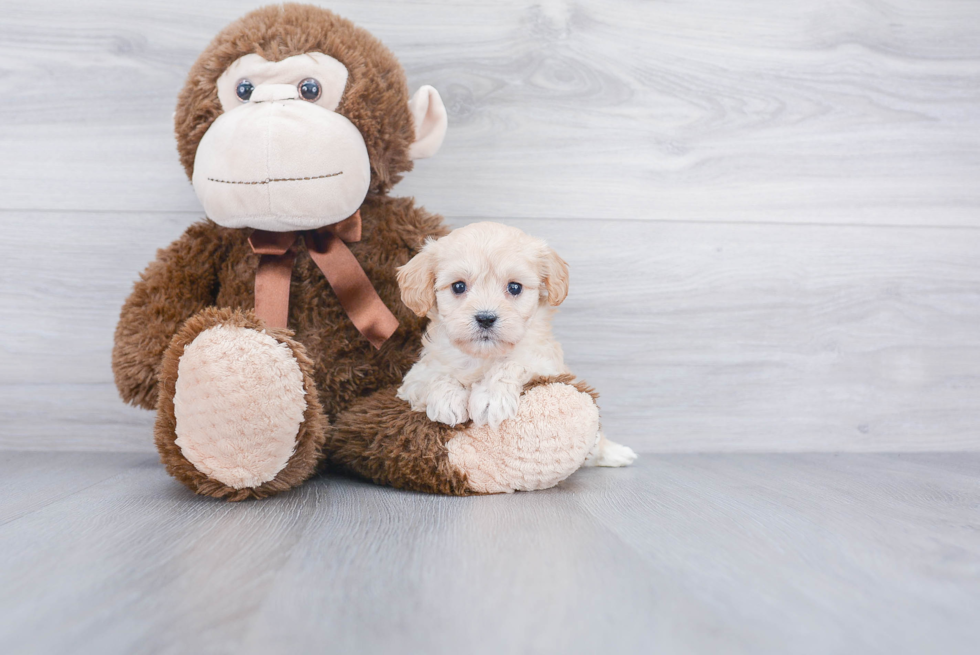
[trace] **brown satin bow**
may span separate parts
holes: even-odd
[[[359,241],[361,237],[361,218],[359,211],[347,219],[319,229],[294,232],[274,232],[256,229],[248,239],[254,253],[261,255],[255,278],[255,314],[272,327],[287,327],[291,274],[296,253],[294,243],[302,235],[311,258],[325,276],[352,322],[374,347],[379,349],[398,327],[398,321],[380,298],[363,269],[346,244]]]

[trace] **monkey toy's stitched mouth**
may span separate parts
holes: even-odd
[[[267,178],[263,180],[255,181],[231,181],[208,177],[208,181],[226,184],[251,185],[264,185],[276,182],[290,182],[316,180],[338,176],[343,174],[343,170],[339,172],[316,176],[289,178]]]

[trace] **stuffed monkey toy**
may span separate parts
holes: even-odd
[[[448,120],[438,92],[426,85],[410,98],[404,72],[392,54],[375,37],[325,9],[288,3],[255,10],[223,30],[199,56],[178,99],[175,128],[180,159],[207,214],[147,266],[124,305],[115,335],[112,363],[117,386],[124,401],[156,412],[155,441],[168,472],[196,493],[232,500],[266,497],[301,484],[323,465],[341,469],[381,484],[425,492],[462,495],[540,489],[555,485],[584,463],[598,432],[598,411],[591,390],[567,377],[535,380],[524,389],[517,417],[494,429],[466,424],[454,427],[432,422],[394,396],[399,383],[418,355],[425,323],[401,303],[395,274],[429,238],[447,233],[440,217],[388,193],[417,159],[433,155],[441,145]]]

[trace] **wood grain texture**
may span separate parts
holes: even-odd
[[[0,525],[7,523],[122,473],[132,466],[147,459],[143,455],[114,453],[108,457],[100,453],[87,453],[77,452],[52,454],[48,452],[27,452],[1,450],[0,455]]]
[[[851,652],[878,653],[972,652],[980,630],[972,616],[980,602],[976,503],[980,497],[980,462],[975,455],[872,455],[736,456],[715,454],[659,458],[626,472],[622,479],[590,472],[590,478],[573,478],[572,492],[595,518],[638,552],[663,583],[694,590],[693,596],[726,613],[726,626],[717,631],[719,644],[705,652],[806,653]]]
[[[425,163],[399,188],[437,210],[456,217],[609,218],[939,225],[978,225],[980,184],[980,4],[953,0],[821,1],[801,5],[770,0],[746,6],[710,0],[687,2],[511,0],[491,3],[467,2],[332,2],[329,6],[368,28],[385,41],[405,64],[412,88],[433,83],[447,100],[451,128],[441,155]],[[134,4],[123,0],[97,1],[39,0],[29,3],[5,3],[0,30],[0,133],[5,155],[0,163],[0,209],[197,211],[198,204],[176,161],[170,118],[177,93],[195,56],[221,27],[261,2],[218,0]]]
[[[582,470],[554,490],[500,497],[431,498],[329,476],[262,503],[227,504],[193,496],[165,474],[152,451],[152,414],[123,406],[112,384],[108,358],[118,309],[145,264],[202,213],[177,161],[170,114],[188,68],[216,31],[263,0],[136,3],[119,0],[0,2],[0,416],[0,644],[4,653],[504,653],[971,653],[980,641],[980,453],[881,455],[644,455],[628,470]],[[606,433],[640,451],[980,451],[980,184],[980,3],[952,0],[688,2],[508,0],[438,2],[361,0],[328,3],[384,40],[406,66],[411,88],[433,83],[447,101],[451,129],[440,155],[421,163],[398,189],[458,225],[486,217],[546,238],[572,265],[572,291],[555,324],[571,367],[599,389]]]
[[[0,384],[0,452],[11,449],[38,451],[60,451],[133,452],[151,453],[156,451],[153,440],[154,413],[124,405],[112,381],[95,384]],[[104,370],[107,366],[107,360],[99,367]]]
[[[554,323],[571,368],[600,391],[604,426],[609,434],[641,451],[807,451],[980,450],[980,420],[975,401],[980,382],[980,232],[968,229],[673,223],[668,222],[515,220],[509,222],[548,240],[571,265],[571,292]],[[0,262],[0,277],[11,280],[14,291],[0,294],[0,341],[7,351],[0,361],[0,447],[34,449],[151,450],[151,414],[123,406],[113,386],[109,362],[112,333],[121,303],[156,246],[170,242],[188,220],[182,215],[89,216],[10,212],[7,221],[15,238],[10,256]],[[38,271],[49,247],[60,254]]]
[[[0,455],[0,479],[9,478],[27,463],[33,472],[19,481],[30,493],[4,503],[19,516],[0,525],[0,635],[5,652],[72,653],[434,653],[651,653],[973,653],[980,633],[975,617],[980,608],[980,519],[980,455],[664,455],[642,457],[632,469],[580,471],[555,490],[493,497],[451,498],[405,493],[334,477],[317,478],[302,488],[266,501],[229,504],[193,496],[166,475],[150,456],[96,454],[107,479],[64,496],[62,473],[78,463],[73,453]],[[33,499],[61,497],[43,505]]]
[[[980,384],[980,230],[980,3],[821,1],[803,7],[772,0],[730,7],[716,0],[688,2],[371,2],[330,4],[384,39],[406,65],[412,87],[433,82],[446,98],[452,126],[443,152],[419,165],[399,189],[456,225],[486,218],[514,224],[549,240],[573,266],[572,293],[556,323],[571,367],[601,390],[604,425],[613,435],[642,451],[979,450],[980,423],[974,399]],[[150,415],[120,405],[111,383],[108,354],[119,307],[145,264],[202,213],[176,159],[171,122],[173,103],[191,62],[217,30],[258,2],[207,1],[133,5],[119,1],[4,3],[0,26],[0,214],[5,236],[0,265],[0,448],[151,451]]]

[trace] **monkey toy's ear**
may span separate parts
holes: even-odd
[[[441,146],[447,130],[447,112],[439,94],[432,86],[425,85],[420,88],[409,101],[409,105],[413,118],[415,133],[415,140],[409,149],[408,155],[411,160],[421,159],[433,156]]]
[[[424,317],[436,302],[435,287],[435,256],[434,252],[435,242],[430,239],[419,253],[406,264],[397,269],[397,279],[401,292],[402,302],[419,317]]]

